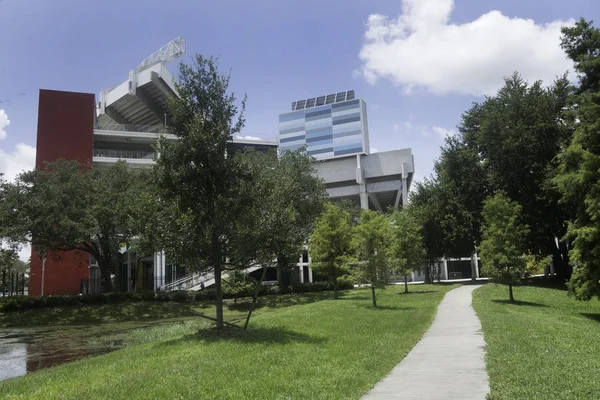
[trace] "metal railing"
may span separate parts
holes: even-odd
[[[146,125],[126,124],[108,123],[103,125],[99,128],[102,130],[107,130],[127,132],[134,132],[157,133],[166,133],[168,132],[167,128],[163,125]]]
[[[195,272],[197,273],[192,273],[185,276],[184,277],[169,283],[160,287],[160,291],[179,290],[186,290],[194,287],[200,285],[201,282],[204,282],[214,278],[214,273],[210,272],[205,273]]]
[[[121,150],[99,149],[93,149],[93,157],[104,157],[119,158],[142,159],[152,159],[155,157],[156,153],[152,151]]]
[[[168,284],[162,286],[159,290],[163,291],[172,290],[196,290],[200,289],[200,283],[203,282],[208,286],[214,285],[214,272],[209,272],[201,273],[193,273],[186,276]],[[248,274],[263,267],[260,266],[255,266],[246,269],[242,272]],[[228,278],[228,273],[224,273],[222,276],[223,280]]]

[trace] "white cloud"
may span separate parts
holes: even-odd
[[[432,129],[435,134],[437,134],[440,138],[444,139],[448,136],[451,136],[455,135],[455,132],[451,130],[437,126],[433,126]]]
[[[247,136],[235,135],[234,137],[235,139],[253,141],[258,141],[263,140],[262,138],[254,136]]]
[[[10,123],[10,121],[5,111],[6,110],[0,109],[0,140],[6,139],[7,135],[5,129]]]
[[[362,66],[360,72],[372,84],[379,78],[386,78],[399,85],[406,94],[421,87],[436,94],[456,93],[477,95],[492,94],[503,84],[503,78],[517,71],[528,81],[541,79],[548,83],[574,66],[560,47],[560,27],[573,24],[574,20],[556,20],[546,24],[536,24],[532,19],[510,18],[497,11],[491,11],[470,22],[459,24],[448,23],[454,7],[454,0],[402,0],[402,13],[395,19],[378,14],[370,15],[366,26],[365,41],[360,51]]]
[[[0,148],[0,173],[3,173],[6,180],[12,181],[21,172],[34,169],[36,152],[35,147],[22,143],[18,143],[12,152],[8,152]]]
[[[9,181],[13,181],[18,174],[26,170],[32,170],[35,166],[35,159],[36,153],[35,148],[23,143],[18,143],[12,152],[6,151],[0,148],[0,173],[4,174],[4,178]],[[0,110],[0,139],[6,138],[7,134],[4,128],[9,125],[10,122],[4,110]]]

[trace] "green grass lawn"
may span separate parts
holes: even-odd
[[[9,327],[25,327],[30,326],[34,327],[55,325],[91,324],[127,321],[176,318],[190,316],[199,306],[195,304],[182,304],[171,302],[123,302],[125,303],[109,304],[65,306],[60,307],[36,309],[4,313],[0,313],[0,326]]]
[[[213,302],[208,301],[184,303],[151,301],[135,302],[126,301],[117,303],[92,305],[68,305],[59,307],[35,309],[15,312],[0,313],[0,327],[34,327],[58,325],[75,325],[108,323],[124,321],[135,321],[180,318],[193,316],[198,312],[215,317]],[[284,307],[314,302],[329,298],[333,295],[329,291],[296,295],[272,295],[259,297],[255,312],[259,314]],[[225,319],[234,322],[244,318],[248,310],[250,299],[244,298],[237,301],[230,299],[224,301],[225,307],[224,311]]]
[[[251,322],[249,332],[244,332],[231,328],[219,337],[206,328],[195,335],[175,331],[156,331],[155,337],[136,338],[140,344],[104,355],[52,368],[0,383],[0,398],[79,399],[116,399],[120,398],[159,399],[163,398],[196,399],[357,399],[390,371],[414,346],[428,327],[445,292],[457,286],[419,285],[410,288],[414,293],[407,295],[398,294],[403,288],[395,287],[379,292],[378,309],[372,309],[369,290],[351,290],[340,300],[303,301],[304,295],[290,296],[287,306],[262,304],[261,310]]]
[[[597,299],[590,302],[578,302],[563,290],[548,288],[526,286],[514,288],[515,304],[507,303],[508,293],[505,286],[488,284],[474,292],[473,305],[481,321],[487,348],[486,359],[491,388],[490,399],[600,399],[600,303]]]

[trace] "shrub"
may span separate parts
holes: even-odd
[[[113,303],[119,303],[129,301],[139,302],[144,301],[178,302],[183,303],[197,301],[214,301],[217,292],[212,288],[207,288],[196,292],[182,291],[155,292],[151,291],[137,292],[115,292],[103,294],[70,295],[32,296],[5,297],[0,299],[0,312],[10,312],[34,309],[67,306],[83,304],[90,305]],[[271,285],[260,286],[259,296],[285,294],[295,294],[333,290],[330,282],[323,282],[303,283],[285,286]],[[254,287],[249,285],[241,290],[229,291],[224,293],[224,298],[229,299],[253,296]],[[352,280],[347,277],[338,278],[338,289],[343,290],[350,289],[354,286]]]
[[[87,294],[82,296],[81,297],[81,303],[84,304],[91,304],[89,305],[98,304],[102,304],[106,302],[106,297],[102,294]]]
[[[215,290],[211,288],[207,288],[196,292],[194,296],[194,300],[199,301],[206,301],[213,300],[216,298],[216,294]]]

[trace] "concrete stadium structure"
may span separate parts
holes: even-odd
[[[97,102],[94,94],[40,90],[38,122],[36,168],[43,168],[45,164],[61,158],[75,160],[98,167],[109,165],[121,159],[138,168],[154,165],[155,153],[153,146],[161,133],[171,140],[177,140],[176,136],[167,134],[165,126],[169,119],[168,98],[177,95],[173,77],[164,65],[185,52],[185,40],[178,38],[165,46],[142,62],[136,69],[130,71],[128,79],[115,86],[100,93]],[[272,149],[293,150],[289,145],[281,146],[282,128],[304,138],[285,142],[297,146],[303,139],[309,153],[316,151],[318,175],[323,179],[330,198],[351,200],[365,209],[384,210],[405,205],[414,170],[414,163],[411,149],[405,149],[369,154],[368,128],[365,101],[354,98],[354,91],[348,91],[341,97],[339,92],[332,102],[328,96],[305,100],[301,111],[297,101],[293,105],[295,116],[301,115],[302,123],[281,124],[277,141],[234,139],[230,145],[232,151],[253,147],[260,151]],[[43,261],[32,251],[29,295],[71,294],[98,291],[100,287],[100,276],[96,263],[86,254],[75,252],[64,252],[59,260],[49,256]],[[175,265],[170,265],[163,252],[143,256],[124,248],[122,260],[114,270],[115,287],[121,290],[151,290],[198,289],[201,281],[210,285],[212,277],[205,274],[190,274]],[[307,252],[300,257],[292,281],[310,282],[314,279]],[[307,102],[314,105],[324,102],[320,109],[313,109],[320,115],[315,119],[307,109]]]

